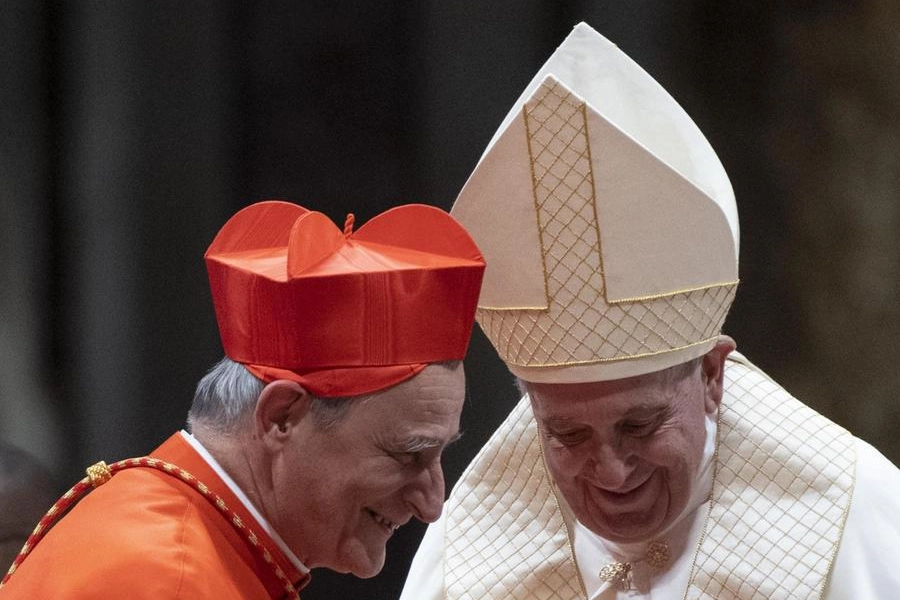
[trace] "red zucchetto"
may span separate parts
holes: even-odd
[[[274,200],[256,203],[236,213],[221,229],[205,254],[220,335],[226,355],[266,382],[284,378],[297,381],[314,394],[329,398],[370,393],[395,385],[417,374],[429,363],[464,358],[470,336],[485,263],[481,253],[466,231],[447,213],[435,207],[416,204],[400,206],[380,214],[354,232],[350,215],[344,232],[323,214],[288,202]]]

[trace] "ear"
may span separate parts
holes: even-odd
[[[726,357],[737,347],[735,342],[730,336],[720,335],[713,349],[703,356],[701,367],[703,381],[706,391],[705,409],[708,414],[714,414],[720,405],[724,388],[723,383]]]
[[[297,383],[289,380],[280,379],[269,383],[260,394],[254,414],[254,428],[256,436],[263,440],[265,444],[273,449],[280,447],[289,439],[293,431],[308,413],[313,396],[304,388]]]

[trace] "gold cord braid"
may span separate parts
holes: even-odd
[[[102,461],[90,466],[86,470],[87,476],[76,484],[57,501],[39,522],[19,553],[0,584],[1,589],[58,518],[86,492],[107,482],[117,472],[127,468],[140,467],[152,468],[178,478],[200,494],[221,513],[232,526],[244,539],[255,553],[268,564],[290,598],[299,600],[299,594],[296,588],[254,532],[246,526],[241,518],[227,506],[224,500],[188,472],[175,465],[150,457],[143,457],[123,460],[109,465]]]
[[[92,487],[96,488],[105,483],[112,477],[112,472],[108,466],[104,461],[100,461],[90,466],[86,470],[88,480]]]

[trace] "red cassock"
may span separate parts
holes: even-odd
[[[157,469],[143,467],[129,468],[116,473],[107,483],[92,491],[48,532],[0,590],[0,600],[62,598],[69,600],[133,599],[138,600],[264,600],[290,598],[285,584],[276,574],[276,566],[298,590],[309,580],[308,574],[301,574],[260,527],[233,492],[180,434],[173,435],[150,456],[178,466],[207,486],[252,531],[273,562],[268,564],[262,555],[205,496],[180,479]]]

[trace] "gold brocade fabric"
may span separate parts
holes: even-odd
[[[447,505],[445,571],[448,598],[470,600],[521,598],[552,599],[584,598],[585,592],[575,564],[568,531],[543,464],[536,428],[529,405],[526,400],[519,403],[507,419],[473,461],[456,486]]]
[[[709,517],[700,544],[687,550],[696,553],[684,598],[727,600],[812,600],[820,597],[838,547],[853,488],[855,460],[852,435],[805,406],[740,357],[729,361],[720,419],[718,453]],[[448,499],[444,556],[446,597],[455,600],[560,600],[583,599],[587,596],[574,560],[571,539],[544,466],[535,424],[526,398],[520,402],[466,470]]]
[[[852,435],[796,400],[759,371],[740,364],[727,370],[729,402],[723,403],[716,478],[712,494],[709,522],[694,565],[687,598],[745,599],[762,600],[782,598],[820,598],[836,553],[851,499],[855,473],[855,453]]]
[[[477,307],[477,320],[505,363],[522,366],[564,366],[620,360],[668,352],[708,342],[718,334],[736,292],[736,282],[715,282],[698,289],[674,291],[657,296],[613,301],[607,295],[598,204],[591,162],[585,103],[550,77],[523,109],[532,169],[535,211],[539,226],[548,307],[528,309]]]

